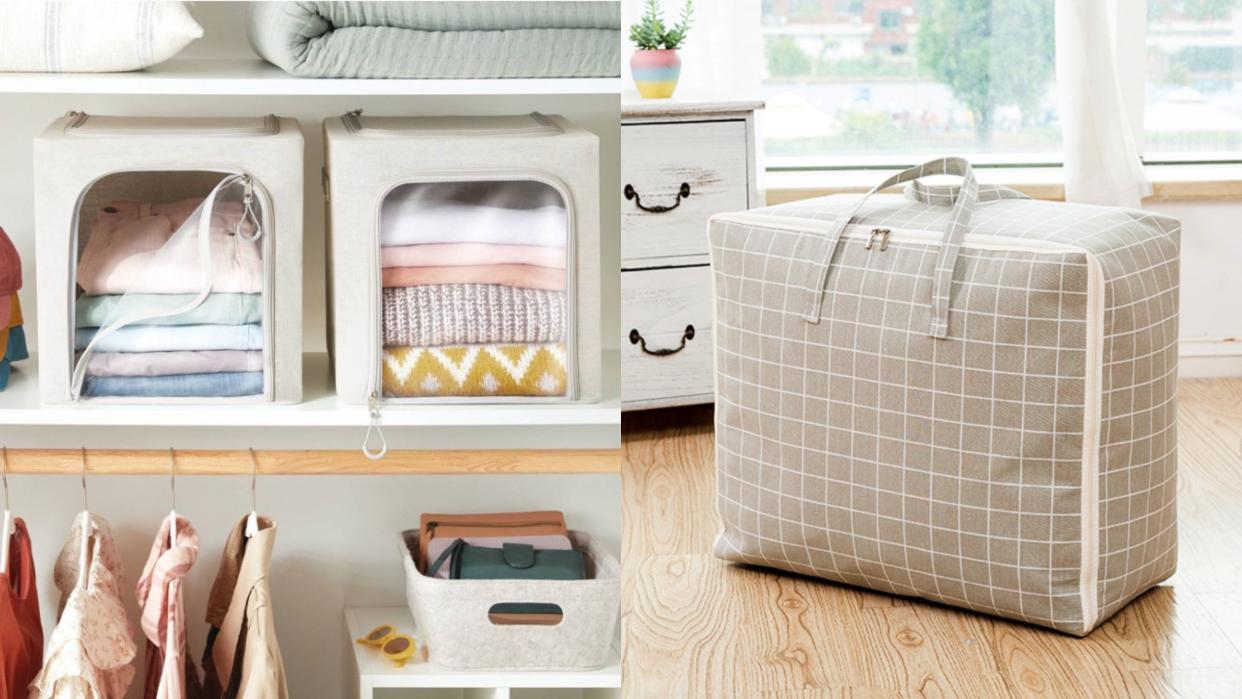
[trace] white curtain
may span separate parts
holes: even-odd
[[[760,0],[696,0],[694,4],[693,26],[681,51],[682,71],[677,96],[694,95],[701,99],[709,99],[713,96],[723,99],[754,96],[759,90],[763,59]],[[637,22],[642,13],[644,0],[622,0],[622,54],[624,90],[634,90],[628,63],[635,48],[628,38],[630,25]],[[661,0],[666,24],[671,25],[679,18],[685,0]]]
[[[1064,146],[1066,201],[1138,208],[1143,197],[1151,194],[1151,187],[1143,171],[1137,137],[1141,129],[1141,111],[1134,109],[1133,86],[1128,100],[1119,78],[1118,61],[1143,60],[1142,54],[1134,55],[1132,37],[1125,36],[1118,40],[1117,27],[1134,27],[1129,14],[1140,10],[1145,3],[1120,0],[1110,15],[1110,3],[1102,0],[1056,0],[1056,68]]]

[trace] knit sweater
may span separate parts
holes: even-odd
[[[430,347],[448,345],[493,343],[543,343],[564,341],[567,330],[566,292],[480,284],[450,284],[383,289],[383,334],[385,346]]]

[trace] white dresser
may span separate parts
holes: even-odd
[[[756,163],[754,111],[763,107],[760,101],[699,101],[690,96],[668,100],[646,100],[626,95],[622,101],[621,213],[622,251],[622,409],[630,410],[712,402],[713,374],[711,284],[706,227],[710,215],[759,206]]]

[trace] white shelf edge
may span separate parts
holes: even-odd
[[[366,427],[370,419],[365,405],[340,404],[331,386],[325,353],[304,355],[304,399],[302,403],[283,405],[234,403],[214,405],[167,404],[128,405],[118,404],[41,405],[37,383],[37,357],[15,364],[8,389],[0,393],[0,426],[102,426],[206,428],[229,427]],[[613,350],[604,354],[604,385],[610,387],[601,403],[426,404],[390,406],[383,411],[384,429],[407,427],[578,426],[620,426],[621,410],[616,388],[619,384],[619,354]]]
[[[394,624],[400,633],[411,633],[419,643],[423,642],[417,633],[413,633],[413,621],[407,607],[347,606],[345,610],[346,631],[354,651],[354,666],[360,677],[376,689],[423,688],[502,688],[529,689],[533,688],[598,689],[620,689],[622,676],[620,658],[615,648],[611,650],[608,663],[599,670],[578,672],[522,671],[469,671],[444,668],[425,662],[409,663],[403,668],[396,668],[371,648],[355,643],[355,639],[364,635],[380,624]]]
[[[516,78],[494,79],[333,79],[299,78],[259,59],[173,59],[145,70],[121,73],[0,73],[0,93],[15,94],[202,95],[320,96],[325,95],[483,95],[560,94],[621,94],[622,78]]]

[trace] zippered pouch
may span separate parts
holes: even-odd
[[[456,539],[467,539],[475,537],[507,538],[536,537],[569,537],[563,513],[556,511],[532,511],[511,513],[445,514],[425,513],[421,515],[416,563],[419,570],[426,570],[430,548],[433,540],[452,541]]]

